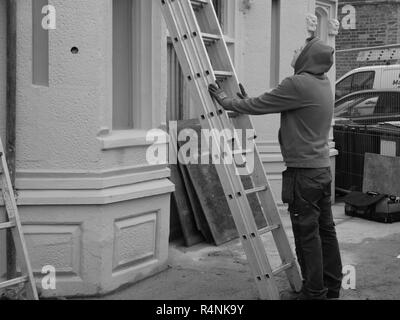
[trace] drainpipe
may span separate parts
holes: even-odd
[[[16,4],[17,0],[6,0],[7,34],[7,77],[6,84],[7,88],[6,119],[6,143],[5,150],[12,183],[15,188],[15,161],[16,139],[16,58],[17,60],[16,51]],[[15,277],[16,271],[16,259],[15,248],[10,230],[7,233],[7,277],[10,279]]]

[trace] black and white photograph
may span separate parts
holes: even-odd
[[[193,319],[251,317],[265,313],[270,301],[279,301],[282,309],[288,301],[325,303],[400,300],[400,0],[0,0],[0,307],[14,300],[60,302],[129,301],[150,318]]]

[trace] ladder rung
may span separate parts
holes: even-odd
[[[191,2],[192,6],[196,8],[200,8],[203,7],[203,6],[208,4],[209,3],[205,0],[191,0]]]
[[[218,35],[207,33],[202,33],[202,37],[205,42],[208,43],[213,43],[213,42],[221,40],[221,37]]]
[[[233,72],[227,71],[214,71],[215,76],[218,78],[228,78],[233,76]]]
[[[275,276],[295,266],[294,262],[291,262],[284,264],[279,267],[279,268],[274,270],[274,271],[271,273]]]
[[[245,191],[246,195],[249,195],[261,192],[266,191],[268,190],[268,186],[264,186],[262,187],[258,187],[251,189]]]
[[[7,222],[3,223],[0,223],[0,230],[3,230],[12,228],[16,227],[16,226],[15,222]]]
[[[24,276],[17,278],[3,282],[0,283],[0,289],[2,289],[17,285],[23,283],[28,282],[28,276]]]
[[[280,228],[280,225],[271,225],[259,230],[259,235],[261,235],[274,231],[272,230],[276,230]]]
[[[290,263],[284,264],[275,270],[273,271],[273,275],[275,276],[293,267],[294,265],[294,263],[292,262]]]

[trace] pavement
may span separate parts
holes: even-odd
[[[219,247],[212,246],[204,243],[190,248],[185,248],[182,243],[177,242],[170,244],[169,255],[169,265],[167,270],[133,285],[126,287],[106,296],[94,299],[113,300],[258,300],[257,290],[248,268],[247,262],[239,240],[235,240]],[[400,223],[390,224],[383,224],[345,216],[344,211],[344,205],[339,203],[335,205],[333,209],[342,256],[343,264],[346,268],[345,273],[349,272],[345,285],[347,289],[343,290],[341,300],[389,300],[400,299]],[[280,259],[270,234],[264,234],[262,238],[270,257],[271,263],[274,267],[279,267]],[[281,214],[285,229],[294,248],[294,242],[288,213],[284,209]],[[280,274],[276,279],[281,292],[289,292],[290,288],[285,276]],[[351,272],[355,272],[355,278],[351,278]]]

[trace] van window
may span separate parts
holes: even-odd
[[[336,86],[336,95],[335,93],[336,99],[339,99],[350,93],[351,93],[351,89],[353,77],[353,75],[351,75],[340,81]]]
[[[374,71],[370,71],[368,72],[361,72],[354,74],[353,80],[352,83],[352,92],[364,90],[368,90],[373,88],[375,73]]]
[[[337,84],[336,89],[336,99],[343,97],[353,92],[372,89],[374,84],[375,75],[375,71],[366,71],[364,72],[359,72],[351,75],[347,77]]]

